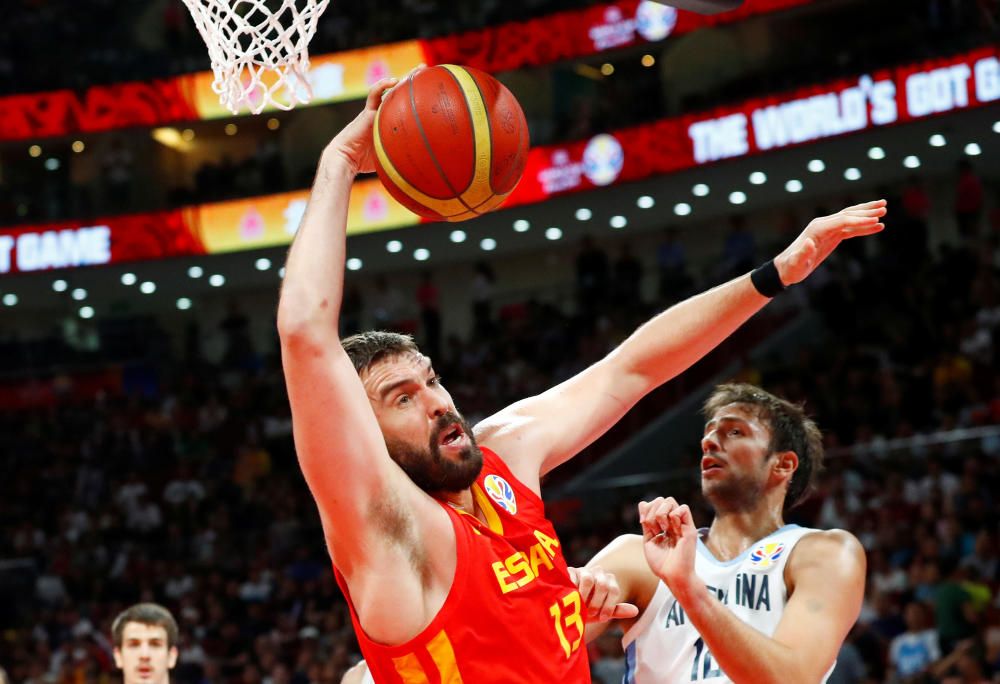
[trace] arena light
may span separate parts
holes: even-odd
[[[916,155],[910,155],[904,158],[903,163],[904,167],[911,169],[915,169],[921,167],[921,161]]]
[[[559,240],[563,234],[561,229],[557,227],[550,227],[546,229],[545,234],[546,239],[553,241]]]
[[[273,118],[268,119],[267,124],[267,128],[272,131],[278,130],[281,124],[280,120],[272,117]]]
[[[58,279],[53,282],[52,289],[56,292],[64,292],[68,287],[68,282],[62,279]]]
[[[575,213],[575,218],[581,222],[590,220],[592,217],[592,211],[587,208],[578,208]]]
[[[144,294],[151,294],[156,291],[156,286],[154,282],[150,281],[145,281],[140,284],[140,291]]]
[[[400,240],[389,240],[386,245],[386,250],[390,253],[398,253],[402,250],[403,246]]]
[[[193,141],[196,136],[194,130],[189,128],[183,130],[180,134],[181,139],[185,142],[189,143]]]
[[[679,216],[689,216],[692,212],[692,208],[690,204],[683,202],[679,202],[674,207],[674,213]]]
[[[941,134],[933,134],[929,139],[929,144],[933,147],[939,148],[944,147],[947,143],[946,138]]]
[[[641,64],[645,67],[652,67],[655,63],[655,57],[650,54],[645,54],[641,59]]]
[[[190,266],[187,272],[189,277],[194,279],[201,278],[204,272],[202,267],[196,265]]]
[[[269,258],[263,257],[259,257],[255,262],[255,266],[256,270],[260,271],[264,271],[269,270],[272,264]]]
[[[765,173],[760,171],[754,171],[749,176],[749,182],[754,185],[762,185],[767,182],[767,177]]]
[[[994,133],[1000,134],[1000,120],[997,121],[993,123],[992,129]]]
[[[85,150],[85,146],[84,142],[80,140],[75,140],[72,144],[71,148],[74,153],[81,153]]]
[[[971,142],[966,145],[964,149],[965,154],[969,156],[978,156],[982,154],[982,150],[979,144],[974,142]]]
[[[826,168],[825,162],[820,159],[813,159],[808,163],[807,167],[810,172],[815,173],[819,173],[823,172]]]
[[[413,254],[414,259],[418,261],[425,261],[429,259],[430,255],[430,251],[425,248],[417,248]]]
[[[881,160],[885,159],[886,155],[885,151],[882,147],[878,146],[873,146],[868,151],[868,157],[873,160]]]
[[[692,189],[692,194],[698,197],[704,197],[708,195],[710,191],[710,189],[708,185],[704,183],[699,183],[694,185]]]
[[[862,176],[861,170],[855,167],[850,167],[844,171],[844,178],[849,181],[855,181],[859,180]]]
[[[527,220],[523,219],[519,219],[513,222],[513,229],[517,232],[527,232],[530,228],[530,224]]]
[[[740,191],[735,191],[729,194],[729,202],[735,205],[740,205],[744,204],[747,200],[747,196],[744,192]]]
[[[175,128],[169,127],[160,127],[152,130],[150,134],[153,139],[164,146],[183,152],[191,149],[190,140],[184,137],[181,132]],[[192,140],[193,138],[193,130],[192,132]]]
[[[649,209],[655,206],[655,202],[654,198],[648,195],[643,195],[638,198],[636,204],[641,209]]]
[[[137,277],[133,272],[127,272],[122,274],[121,279],[121,283],[126,286],[134,285],[137,281]]]
[[[224,127],[224,131],[227,136],[235,136],[238,132],[238,126],[234,123],[229,123]]]
[[[89,306],[84,306],[79,309],[79,316],[84,319],[91,319],[95,315],[95,311],[93,307]]]
[[[485,251],[492,251],[496,248],[497,244],[496,240],[488,237],[484,238],[480,241],[480,248]]]
[[[451,230],[450,237],[451,242],[456,243],[463,243],[467,239],[467,235],[465,231],[460,229]]]
[[[610,226],[614,229],[621,229],[627,226],[628,221],[626,217],[621,215],[616,215],[611,217],[609,221]]]
[[[192,306],[192,300],[186,297],[182,297],[176,300],[176,305],[179,310],[189,310]]]
[[[786,191],[790,193],[796,193],[800,192],[803,188],[803,183],[799,180],[795,179],[791,179],[786,182],[785,187]]]
[[[209,282],[210,286],[215,287],[221,287],[225,284],[226,280],[224,276],[220,274],[214,274],[209,277]]]
[[[279,278],[283,279],[286,273],[286,269],[283,265],[279,270],[278,272]]]
[[[3,297],[3,304],[9,307],[15,306],[18,302],[18,296],[14,293],[6,293]]]
[[[347,269],[353,271],[357,271],[361,269],[363,265],[362,259],[355,257],[351,258],[347,259],[346,264]]]
[[[49,171],[57,171],[60,167],[60,163],[59,158],[51,157],[45,160],[44,165],[45,169]]]
[[[42,153],[42,147],[36,144],[29,147],[29,154],[32,158],[36,158],[40,157]]]
[[[76,301],[81,301],[87,298],[87,291],[83,288],[74,288],[71,293],[71,297]]]
[[[612,63],[604,63],[600,68],[601,73],[605,76],[610,76],[614,73],[615,69]]]

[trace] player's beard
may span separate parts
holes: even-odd
[[[717,513],[725,512],[732,513],[750,511],[757,507],[764,496],[765,488],[765,475],[761,473],[748,473],[736,475],[727,472],[726,477],[702,482],[702,492],[706,500],[710,503]]]
[[[482,453],[475,441],[471,428],[464,418],[456,413],[450,412],[438,417],[428,443],[423,447],[394,439],[386,439],[386,445],[390,455],[416,485],[428,493],[439,492],[457,492],[469,488],[482,471],[483,459]],[[439,443],[441,431],[456,423],[460,425],[470,444],[460,451],[456,460],[445,458],[440,451]]]

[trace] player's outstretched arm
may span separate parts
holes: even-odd
[[[477,439],[505,458],[516,476],[530,486],[537,487],[539,477],[573,456],[609,429],[645,394],[692,366],[771,300],[757,292],[749,273],[678,304],[645,323],[607,357],[572,378],[538,396],[518,402],[476,425]],[[886,214],[886,201],[880,200],[849,207],[835,214],[814,219],[791,245],[773,260],[779,278],[785,287],[802,281],[845,239],[873,234],[884,229],[880,219]]]
[[[601,550],[582,568],[570,568],[570,576],[581,595],[581,600],[586,609],[585,640],[589,643],[598,637],[613,623],[618,623],[625,630],[642,615],[655,592],[658,579],[651,571],[644,559],[642,537],[635,535],[621,535]]]
[[[688,507],[670,499],[659,498],[650,503],[640,503],[640,516],[647,562],[656,575],[664,581],[684,609],[686,617],[702,638],[707,649],[699,666],[718,667],[736,684],[819,683],[835,661],[838,651],[860,612],[864,591],[866,564],[863,548],[854,536],[839,530],[813,533],[802,538],[794,548],[784,572],[789,599],[774,635],[769,637],[743,622],[723,604],[695,573],[694,555],[698,534]]]
[[[377,538],[397,548],[414,547],[422,510],[431,504],[390,458],[367,395],[355,369],[341,345],[338,330],[344,270],[347,209],[351,185],[356,173],[372,170],[371,137],[375,113],[383,92],[394,84],[394,79],[383,79],[372,88],[364,110],[324,150],[309,205],[288,256],[278,312],[283,368],[292,410],[294,439],[300,466],[319,508],[332,560],[350,581],[355,565],[379,563]]]

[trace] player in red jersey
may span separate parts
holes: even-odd
[[[372,126],[380,98],[396,81],[388,78],[373,86],[363,112],[337,135],[323,153],[308,208],[289,254],[278,312],[284,371],[292,409],[294,434],[300,466],[318,505],[329,551],[349,604],[364,656],[377,684],[460,682],[576,683],[590,681],[582,640],[585,612],[539,495],[541,476],[577,454],[623,416],[641,397],[693,364],[769,301],[783,287],[803,280],[843,239],[880,231],[885,202],[868,202],[816,220],[780,255],[758,270],[681,303],[651,319],[603,360],[542,394],[516,403],[470,429],[430,364],[406,336],[371,332],[343,340],[337,335],[345,259],[346,216],[351,185],[357,173],[373,171]]]

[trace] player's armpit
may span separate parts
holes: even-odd
[[[832,530],[812,534],[802,539],[795,548],[785,570],[786,583],[791,594],[781,620],[773,636],[774,640],[790,648],[801,661],[799,671],[809,673],[809,680],[818,682],[834,662],[840,647],[859,614],[864,594],[866,563],[864,551],[855,536],[840,530]]]

